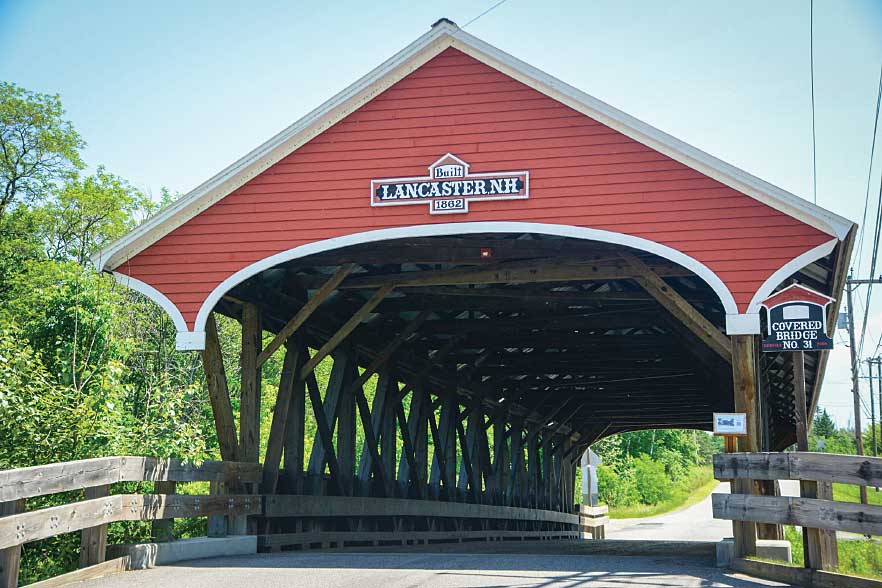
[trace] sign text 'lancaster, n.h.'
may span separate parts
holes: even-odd
[[[371,206],[401,205],[427,203],[431,214],[466,213],[469,209],[469,202],[477,200],[502,200],[525,199],[529,197],[529,175],[528,171],[483,173],[473,174],[469,173],[469,164],[449,153],[429,166],[429,175],[424,177],[378,179],[371,181]]]

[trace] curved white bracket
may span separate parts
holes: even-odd
[[[565,225],[525,222],[479,222],[444,223],[391,228],[362,232],[311,243],[290,249],[260,260],[240,270],[226,279],[213,290],[201,306],[195,322],[197,332],[203,332],[208,315],[223,295],[238,284],[263,271],[287,261],[326,251],[354,245],[400,238],[489,233],[536,233],[611,243],[649,252],[669,260],[690,270],[703,279],[718,295],[727,314],[738,314],[738,309],[733,296],[721,279],[709,268],[697,260],[679,251],[653,241],[630,235],[597,229]]]
[[[190,332],[182,314],[172,301],[157,289],[142,281],[122,273],[113,271],[112,273],[117,282],[142,294],[154,301],[165,311],[172,320],[177,332],[176,339],[176,350],[199,350],[204,349],[205,341],[204,331]]]
[[[597,229],[564,225],[524,222],[492,221],[483,222],[441,223],[374,230],[323,240],[286,250],[253,263],[233,274],[212,290],[201,306],[196,318],[194,331],[189,331],[181,312],[165,295],[146,283],[121,273],[112,272],[118,282],[136,290],[158,303],[171,317],[177,329],[176,347],[180,350],[202,350],[205,344],[205,325],[210,312],[224,294],[238,284],[263,271],[287,261],[348,246],[401,238],[490,233],[534,233],[597,241],[625,246],[655,254],[688,269],[704,280],[717,294],[726,313],[726,331],[728,335],[747,334],[758,334],[760,330],[759,308],[762,301],[787,277],[800,269],[831,253],[839,240],[833,239],[796,257],[769,277],[753,297],[746,313],[740,313],[729,289],[713,271],[701,262],[677,250],[650,240],[630,235]]]
[[[759,314],[762,304],[785,279],[808,265],[830,254],[838,243],[838,239],[834,238],[799,255],[772,274],[759,288],[750,301],[747,312]]]

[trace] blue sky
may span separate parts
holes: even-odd
[[[85,158],[92,166],[101,164],[155,196],[163,186],[178,192],[188,191],[349,84],[426,31],[437,18],[445,16],[462,25],[497,1],[280,2],[182,1],[127,2],[89,0],[0,0],[0,78],[34,90],[61,94],[69,117],[88,142]],[[665,2],[607,0],[561,1],[509,0],[466,29],[517,57],[689,143],[803,197],[812,198],[809,51],[809,0],[752,1],[688,0]],[[882,3],[877,0],[815,0],[814,43],[819,205],[860,222],[866,194],[876,92],[882,60]],[[841,343],[831,360],[821,404],[828,407],[842,425],[852,420],[847,348]],[[872,303],[866,354],[872,353],[882,332],[882,303]],[[882,153],[878,153],[871,187],[871,204],[879,193]],[[869,237],[862,254],[869,255]]]

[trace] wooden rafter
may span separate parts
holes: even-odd
[[[347,264],[340,267],[301,308],[276,335],[273,339],[260,353],[257,358],[257,366],[260,367],[319,307],[336,289],[339,285],[355,268],[356,264]]]
[[[661,276],[657,273],[642,260],[633,254],[626,253],[622,255],[633,269],[637,280],[646,291],[651,295],[666,309],[687,327],[706,344],[730,364],[732,360],[732,347],[729,338],[725,335],[684,298],[663,280]]]

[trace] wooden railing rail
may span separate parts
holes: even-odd
[[[227,517],[241,517],[262,513],[262,497],[250,494],[220,495],[220,488],[235,488],[240,492],[247,491],[246,485],[256,486],[262,479],[262,466],[252,463],[207,461],[200,464],[188,464],[175,459],[161,459],[148,457],[114,456],[0,471],[0,588],[17,587],[21,546],[26,543],[81,530],[80,568],[84,568],[104,562],[107,542],[107,525],[114,522],[138,520],[153,521],[153,537],[171,539],[173,519],[206,516],[223,519],[220,526],[216,520],[213,528],[226,527]],[[26,499],[84,489],[85,500],[31,511],[25,509]],[[110,494],[110,486],[116,482],[155,482],[154,494]],[[210,481],[213,495],[175,495],[177,482]]]
[[[827,570],[835,568],[838,563],[835,531],[841,531],[869,535],[882,535],[882,506],[833,501],[832,483],[866,486],[882,484],[882,458],[805,452],[787,453],[728,453],[714,456],[714,473],[717,480],[799,480],[801,484],[801,497],[757,495],[749,493],[713,494],[712,499],[714,518],[738,521],[800,526],[804,528],[805,563],[807,568]],[[741,484],[740,488],[752,489],[754,484]]]
[[[789,452],[787,453],[739,453],[719,454],[714,457],[714,473],[716,478],[720,480],[743,478],[758,480],[806,480],[868,486],[882,486],[882,458],[847,455],[801,452]]]
[[[262,471],[261,465],[253,463],[206,461],[198,465],[185,463],[175,459],[161,459],[148,457],[117,456],[91,459],[0,471],[0,503],[128,481],[165,481],[178,482],[201,481],[231,483],[260,483]]]

